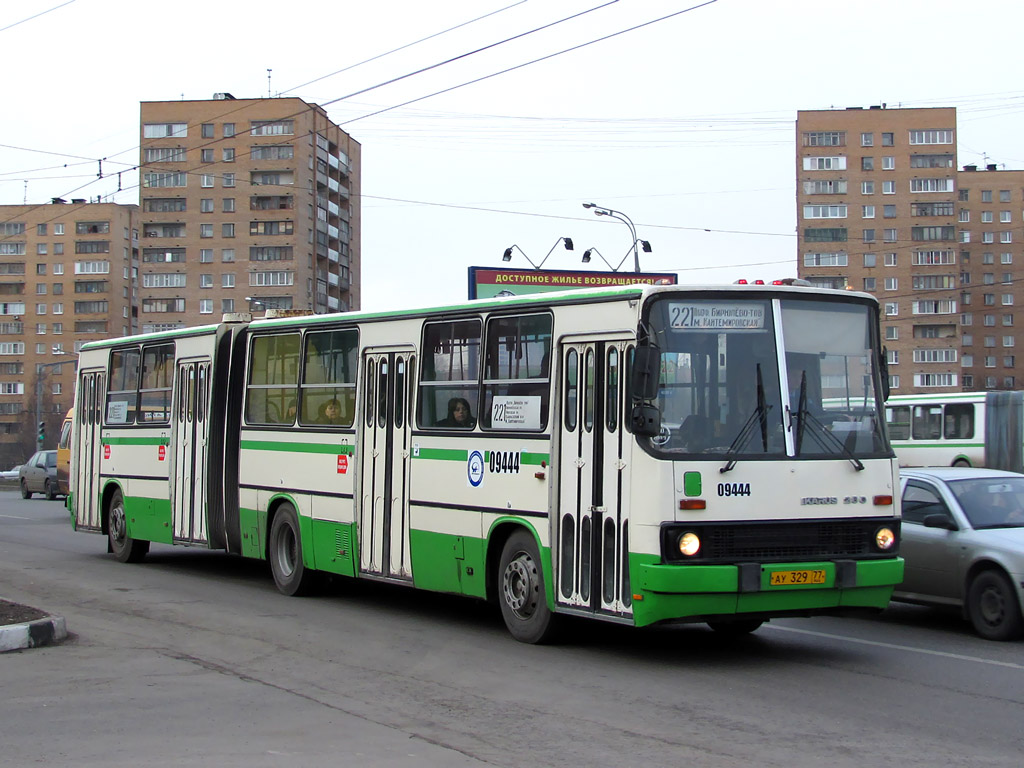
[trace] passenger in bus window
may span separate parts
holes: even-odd
[[[341,407],[338,399],[331,399],[324,405],[318,421],[324,424],[342,424],[341,413]]]
[[[472,414],[470,404],[465,398],[460,397],[450,398],[448,405],[448,413],[446,418],[437,422],[435,426],[470,429],[475,426],[476,421]]]
[[[296,415],[297,407],[296,401],[292,400],[289,404],[286,411],[285,422],[288,423],[294,423]]]

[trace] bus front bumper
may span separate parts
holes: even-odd
[[[765,617],[827,612],[831,609],[882,609],[888,604],[894,587],[903,580],[903,558],[875,560],[844,560],[792,563],[748,563],[728,565],[684,565],[653,563],[635,564],[633,610],[635,625],[643,626],[662,621],[749,614]]]

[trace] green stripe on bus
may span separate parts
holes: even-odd
[[[983,448],[983,442],[969,442],[965,443],[953,442],[919,442],[911,440],[892,440],[894,448],[898,447],[931,448]]]
[[[339,445],[315,444],[311,443],[263,441],[251,440],[244,440],[240,442],[243,449],[262,451],[298,453],[305,453],[339,455],[352,455],[354,451],[354,446],[345,444]]]
[[[448,461],[467,461],[469,454],[468,450],[448,449],[439,449],[421,448],[415,452],[413,458],[424,459]]]
[[[523,452],[521,455],[521,464],[528,465],[538,465],[550,463],[550,454],[546,453],[531,453]]]
[[[133,445],[137,446],[148,445],[169,445],[169,437],[101,437],[101,445]]]

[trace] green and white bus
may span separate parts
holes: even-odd
[[[795,287],[734,285],[721,287],[624,287],[489,299],[433,309],[254,319],[227,315],[220,324],[88,343],[82,348],[77,385],[69,507],[75,528],[107,535],[109,549],[120,561],[140,561],[152,542],[211,548],[269,561],[276,586],[287,595],[303,593],[318,572],[385,581],[494,601],[517,640],[541,643],[567,614],[641,626],[662,622],[705,622],[725,632],[751,632],[768,618],[884,608],[902,576],[896,462],[883,427],[877,302],[866,294]]]

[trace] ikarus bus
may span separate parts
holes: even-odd
[[[877,303],[870,295],[793,286],[634,286],[484,300],[432,309],[260,319],[227,315],[220,324],[90,343],[82,348],[77,385],[70,508],[76,529],[106,534],[110,551],[121,561],[140,561],[153,543],[213,548],[268,561],[278,589],[288,595],[304,593],[317,573],[374,579],[494,601],[514,637],[527,643],[548,640],[565,614],[641,626],[665,622],[706,622],[721,632],[751,632],[768,618],[882,609],[902,577],[896,463],[885,433]]]

